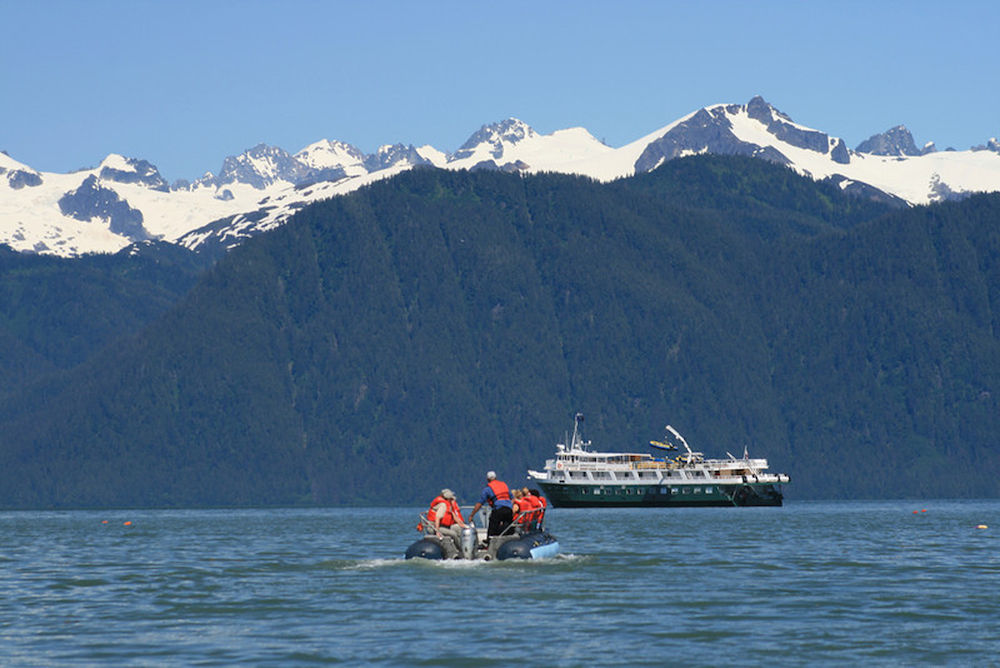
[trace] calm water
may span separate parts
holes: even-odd
[[[553,510],[549,522],[565,553],[559,558],[532,563],[407,563],[400,556],[413,539],[416,509],[54,512],[0,512],[0,665],[301,665],[319,663],[449,666],[763,665],[767,664],[998,665],[1000,656],[1000,501],[926,501],[922,502],[790,503],[783,508],[695,509]]]

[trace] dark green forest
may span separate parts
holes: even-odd
[[[1000,194],[902,211],[847,195],[770,163],[735,157],[698,156],[669,162],[654,172],[607,184],[570,176],[416,170],[302,210],[287,225],[245,242],[204,272],[192,258],[147,259],[144,269],[92,267],[97,260],[58,261],[0,256],[4,392],[0,400],[0,507],[32,507],[418,503],[446,485],[470,502],[490,467],[512,483],[543,464],[578,410],[586,415],[586,435],[601,449],[641,450],[670,423],[710,457],[748,450],[791,476],[787,498],[994,497],[1000,492],[1000,339]]]
[[[185,249],[169,243],[142,243],[112,255],[90,255],[74,259],[18,253],[0,244],[0,387],[6,394],[21,392],[23,387],[49,374],[73,368],[104,347],[115,345],[118,339],[135,333],[175,304],[194,284],[207,266],[206,260]]]

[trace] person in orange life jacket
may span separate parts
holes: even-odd
[[[536,507],[536,521],[539,527],[541,527],[543,523],[545,514],[547,507],[547,500],[538,489],[533,488],[528,490]]]
[[[528,508],[528,504],[522,500],[521,490],[514,488],[509,490],[511,496],[512,506],[512,513],[515,521],[519,524],[523,524],[526,518],[525,512]]]
[[[513,516],[513,508],[508,487],[505,483],[496,479],[495,471],[488,471],[486,477],[487,483],[483,490],[479,501],[475,504],[470,517],[474,517],[479,510],[487,503],[491,506],[492,510],[490,514],[487,532],[487,542],[489,542],[489,537],[501,534],[511,523]]]
[[[431,502],[427,515],[428,526],[427,531],[428,535],[433,535],[441,539],[446,559],[457,558],[460,552],[461,540],[461,529],[466,526],[454,494],[451,490],[446,488]]]
[[[520,497],[518,503],[518,509],[522,516],[521,523],[527,525],[535,525],[541,518],[541,514],[540,510],[541,506],[539,499],[532,495],[529,488],[525,487],[519,490]]]
[[[526,487],[521,489],[522,499],[526,500],[530,504],[533,509],[541,508],[541,503],[539,499]]]

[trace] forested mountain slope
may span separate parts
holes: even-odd
[[[705,156],[673,161],[648,174],[603,185],[580,177],[418,169],[303,210],[287,225],[249,241],[223,258],[182,301],[149,327],[78,366],[7,395],[0,409],[0,505],[14,506],[342,503],[414,503],[447,484],[469,501],[488,467],[513,482],[543,462],[577,410],[586,413],[588,434],[600,448],[641,450],[669,422],[708,455],[749,450],[792,476],[789,497],[997,495],[998,339],[1000,196],[893,213],[766,162]]]
[[[47,374],[75,367],[106,346],[113,345],[120,337],[134,334],[169,308],[190,289],[207,266],[207,259],[176,245],[163,243],[145,243],[112,255],[91,255],[73,259],[19,253],[0,245],[0,395],[20,391],[22,386]]]

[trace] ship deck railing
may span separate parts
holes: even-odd
[[[751,472],[755,469],[759,471],[768,468],[766,460],[735,460],[710,459],[697,461],[693,463],[660,460],[632,462],[587,462],[583,461],[551,460],[547,463],[546,469],[560,471],[617,471],[650,470],[701,469],[706,468],[720,470],[746,470]],[[560,462],[563,466],[559,467]]]
[[[750,483],[779,484],[787,481],[787,477],[782,474],[742,472],[721,475],[689,476],[661,476],[656,479],[637,477],[590,477],[575,475],[586,472],[575,469],[559,471],[568,475],[561,481],[565,484],[591,485],[596,484],[611,486],[620,485],[638,486],[643,485],[697,485],[706,483],[719,484],[746,484]],[[702,469],[687,469],[688,472],[702,472]],[[606,468],[596,472],[608,472]],[[682,469],[671,469],[680,472]]]

